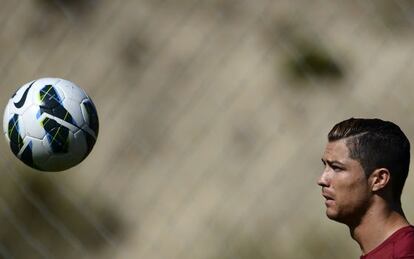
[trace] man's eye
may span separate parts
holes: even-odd
[[[335,172],[339,172],[343,170],[342,168],[336,166],[332,166],[332,168]]]

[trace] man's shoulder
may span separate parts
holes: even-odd
[[[414,226],[407,226],[400,230],[398,234],[393,241],[394,247],[394,256],[397,258],[414,258]]]
[[[414,259],[414,226],[407,226],[400,229],[395,232],[387,239],[381,244],[373,250],[367,254],[360,257],[362,259],[394,258],[407,259]]]

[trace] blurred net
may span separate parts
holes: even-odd
[[[17,87],[36,78],[54,76],[70,80],[85,88],[96,104],[100,119],[100,137],[90,156],[79,166],[63,173],[39,173],[27,168],[14,158],[5,142],[1,145],[0,232],[0,255],[5,258],[324,258],[350,258],[359,256],[358,246],[349,238],[346,228],[325,218],[323,202],[316,181],[321,169],[319,162],[327,132],[334,123],[349,117],[380,117],[398,123],[411,140],[414,133],[411,111],[414,92],[411,88],[413,5],[410,1],[348,1],[343,3],[324,1],[177,0],[173,1],[46,0],[18,1],[2,0],[0,12],[0,72],[3,92],[0,97],[4,106]],[[408,177],[403,203],[408,218],[414,218],[414,208],[409,199],[413,180]]]

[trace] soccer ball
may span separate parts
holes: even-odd
[[[10,99],[5,109],[3,121],[3,131],[14,155],[27,165],[33,168],[43,171],[60,171],[68,169],[76,165],[86,158],[91,151],[97,139],[99,127],[97,112],[91,98],[80,88],[72,82],[58,78],[42,78],[30,82],[22,86]]]

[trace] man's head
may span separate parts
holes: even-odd
[[[363,214],[365,209],[369,207],[373,195],[386,192],[393,203],[399,203],[402,191],[408,172],[410,157],[410,145],[407,138],[398,126],[393,123],[376,119],[357,119],[351,118],[335,125],[328,135],[328,143],[322,160],[325,165],[324,171],[318,182],[327,201],[327,217],[341,221],[346,221],[348,216],[357,217],[357,214]]]
[[[398,126],[391,122],[385,121],[378,119],[357,119],[351,118],[335,125],[328,135],[329,142],[344,139],[350,152],[350,157],[359,162],[364,170],[365,175],[369,177],[374,170],[380,168],[384,168],[388,169],[391,175],[392,192],[394,200],[399,201],[406,178],[408,174],[410,159],[410,144],[408,139]]]

